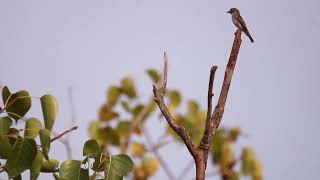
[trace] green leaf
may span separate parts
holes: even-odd
[[[15,177],[14,176],[13,180],[22,180],[21,175],[19,175]]]
[[[119,155],[109,156],[105,164],[105,180],[111,180],[118,179],[122,179],[122,177],[128,174],[133,168],[133,163],[131,159],[126,155],[121,154]]]
[[[121,84],[121,88],[122,92],[128,96],[129,98],[133,98],[137,97],[137,93],[136,93],[134,80],[130,77],[126,77],[122,79]]]
[[[232,180],[239,180],[240,179],[239,174],[238,172],[232,171],[231,173],[230,171],[229,179]]]
[[[189,100],[188,103],[188,112],[191,114],[196,114],[199,110],[199,106],[197,102],[193,100]]]
[[[124,100],[120,102],[122,103],[121,104],[123,108],[126,112],[131,112],[132,111],[132,107],[131,109],[129,102],[130,101]]]
[[[91,157],[96,158],[100,157],[101,151],[100,147],[96,140],[92,139],[87,141],[86,142],[84,145],[83,152],[83,156],[87,156]]]
[[[88,180],[89,178],[89,169],[85,169],[81,168],[80,173],[80,178],[78,179],[83,180]]]
[[[12,124],[12,120],[7,116],[5,117],[0,117],[0,136],[5,135],[7,134],[9,129]]]
[[[218,164],[221,160],[223,151],[223,146],[225,142],[225,140],[223,136],[224,135],[224,131],[223,129],[219,129],[214,135],[212,140],[211,147],[211,151],[213,155],[212,158],[214,164]]]
[[[89,178],[89,174],[88,169],[82,169],[81,167],[81,163],[83,162],[76,160],[68,160],[64,161],[60,168],[59,174],[60,176],[60,178],[70,180],[88,180]]]
[[[7,160],[7,170],[9,177],[15,177],[22,173],[25,170],[31,168],[33,161],[34,160],[37,153],[37,150],[36,143],[33,139],[29,139],[27,138],[23,139],[19,137],[16,141],[17,141],[14,146]]]
[[[18,141],[16,141],[18,137],[22,138],[21,137],[19,133],[19,130],[15,128],[11,128],[13,127],[9,128],[7,135],[8,138],[11,145],[12,147],[16,142]]]
[[[42,125],[40,121],[35,118],[31,118],[27,120],[25,126],[24,137],[27,138],[31,138],[33,139],[37,137],[39,133],[39,131],[42,127]]]
[[[160,80],[160,76],[161,77],[159,72],[155,69],[149,69],[148,68],[147,73],[153,82],[156,83]]]
[[[242,161],[241,164],[242,173],[245,175],[253,174],[254,168],[254,166],[255,154],[253,149],[249,147],[244,147],[242,151],[241,158]]]
[[[240,127],[236,126],[237,127],[233,127],[232,130],[231,128],[228,135],[230,140],[234,142],[237,140],[241,132],[241,131]]]
[[[47,129],[42,129],[39,131],[40,137],[41,146],[42,148],[44,157],[48,160],[49,160],[48,154],[50,149],[50,142],[51,144],[50,139],[51,141],[50,136],[50,131]]]
[[[91,138],[96,139],[98,136],[99,122],[95,121],[91,121],[89,125],[89,134]]]
[[[130,129],[131,122],[127,121],[122,121],[118,123],[117,130],[116,130],[120,136],[126,136],[128,133]]]
[[[55,173],[52,174],[55,180],[64,180],[62,179]]]
[[[41,151],[39,150],[38,150],[35,158],[32,164],[32,166],[30,170],[30,179],[32,180],[36,180],[38,178],[42,164],[43,159],[43,155]]]
[[[46,161],[48,160],[44,160],[42,163],[41,170],[39,171],[44,172],[58,172],[59,161],[54,159],[49,159],[51,160]]]
[[[112,128],[113,127],[108,126],[104,128],[100,128],[98,131],[98,142],[100,139],[103,143],[104,142],[110,143],[117,146],[120,145],[120,137],[117,131]]]
[[[6,85],[3,89],[2,93],[3,103],[4,101],[6,111],[10,117],[16,120],[16,121],[22,118],[29,110],[31,106],[31,99],[29,93],[26,91],[25,90],[19,91],[13,94],[11,94],[7,86]]]
[[[135,117],[142,111],[145,106],[142,104],[138,104],[132,109],[132,113],[134,116]]]
[[[11,147],[9,139],[7,136],[0,136],[0,159],[7,159],[9,155],[11,152]]]
[[[99,120],[102,121],[109,121],[114,119],[118,117],[119,115],[118,113],[113,111],[107,104],[105,104],[100,107],[99,116]]]
[[[172,90],[168,92],[169,102],[169,106],[168,106],[170,111],[173,111],[180,105],[181,101],[181,97],[180,93],[176,90]]]
[[[108,88],[107,97],[107,101],[109,106],[112,107],[116,104],[121,94],[121,89],[115,86],[112,86]]]
[[[105,175],[106,176],[104,180],[123,180],[123,176],[121,176],[117,174],[115,173],[117,172],[111,171],[106,175],[106,172]]]
[[[49,130],[50,132],[52,129],[57,115],[58,109],[58,105],[56,100],[54,96],[50,95],[45,95],[41,97],[41,103],[44,120],[45,128]]]

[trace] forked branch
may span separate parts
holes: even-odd
[[[241,30],[236,31],[234,40],[227,66],[225,72],[223,83],[220,93],[218,101],[213,112],[212,111],[213,84],[214,83],[215,73],[217,69],[217,66],[212,66],[211,68],[209,81],[208,94],[208,102],[207,115],[204,134],[203,135],[199,146],[197,147],[194,146],[190,137],[188,133],[185,128],[176,123],[174,119],[170,113],[164,101],[164,97],[166,90],[167,80],[168,58],[166,53],[164,53],[164,62],[163,79],[161,84],[153,86],[153,91],[155,99],[163,115],[172,129],[179,135],[184,142],[195,161],[196,165],[196,180],[204,180],[205,176],[205,172],[210,144],[212,140],[213,135],[218,128],[222,119],[227,98],[233,74],[237,59],[241,44]]]
[[[164,101],[164,97],[166,89],[167,81],[168,58],[166,52],[165,51],[164,56],[164,64],[163,77],[162,82],[157,85],[153,85],[153,88],[154,98],[160,109],[163,115],[167,121],[169,125],[181,138],[183,140],[189,151],[193,156],[196,154],[196,149],[192,142],[192,141],[189,134],[188,133],[185,128],[176,123],[176,122],[171,114],[168,109]]]

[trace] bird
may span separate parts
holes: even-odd
[[[246,25],[246,24],[240,14],[240,11],[236,8],[231,8],[227,13],[231,14],[233,24],[240,30],[246,34],[252,43],[254,42],[254,41]]]

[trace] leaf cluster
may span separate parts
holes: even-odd
[[[104,179],[110,180],[117,179],[122,179],[126,174],[132,170],[133,166],[132,160],[127,155],[108,155],[102,153],[98,144],[95,140],[90,140],[85,143],[83,151],[85,159],[81,161],[77,160],[66,160],[59,166],[59,161],[53,159],[49,156],[50,148],[52,141],[51,137],[53,128],[55,123],[58,111],[58,104],[54,96],[47,94],[35,99],[40,99],[43,117],[41,119],[32,117],[27,119],[26,115],[32,105],[32,98],[27,91],[22,90],[12,94],[6,85],[2,90],[3,107],[0,107],[0,158],[3,163],[0,168],[0,173],[6,172],[9,178],[17,179],[21,179],[21,175],[25,170],[30,170],[30,180],[35,180],[39,177],[40,173],[52,173],[56,179],[62,180],[63,179],[68,180],[89,179],[90,158],[94,159],[96,164],[106,173]],[[17,122],[24,123],[24,129],[17,128]],[[92,163],[92,171],[95,169]],[[84,167],[85,163],[88,166]]]

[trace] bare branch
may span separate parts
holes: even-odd
[[[71,125],[74,126],[76,125],[77,119],[75,109],[74,99],[73,92],[73,88],[70,86],[68,89],[69,105],[71,109]]]
[[[196,149],[193,144],[189,135],[185,128],[176,123],[175,122],[175,121],[164,102],[164,96],[166,89],[167,79],[168,59],[166,52],[164,54],[164,63],[163,78],[162,82],[158,85],[153,85],[154,100],[155,100],[159,107],[163,115],[167,121],[170,127],[179,135],[186,145],[190,153],[194,156],[196,155]]]
[[[75,126],[71,128],[56,136],[49,141],[52,142],[60,138],[66,134],[72,131],[77,129],[78,127],[79,126]]]
[[[212,110],[212,104],[213,90],[213,86],[215,75],[216,69],[217,71],[217,66],[212,66],[210,72],[209,84],[208,91],[208,104],[207,113],[205,129],[199,148],[201,148],[207,150],[209,149],[210,140],[209,139],[209,134],[213,132],[210,129],[210,122]]]
[[[166,146],[166,145],[170,145],[168,144],[175,142],[173,140],[169,140],[167,141],[159,142],[159,143],[154,145],[151,149],[150,151],[155,151],[153,150],[159,149]]]
[[[210,73],[208,92],[208,105],[206,122],[205,129],[204,133],[199,146],[195,148],[188,133],[185,128],[175,123],[174,119],[170,113],[164,101],[164,96],[166,88],[167,80],[168,59],[166,52],[164,55],[164,62],[163,79],[162,83],[158,86],[154,85],[153,90],[155,99],[163,115],[172,129],[181,137],[195,161],[196,165],[196,180],[204,180],[208,156],[209,147],[212,140],[213,135],[219,126],[223,115],[226,102],[231,82],[239,51],[241,44],[241,31],[239,30],[235,33],[235,37],[226,69],[223,83],[217,104],[213,112],[212,111],[212,106],[213,86],[215,74],[218,66],[212,66]]]
[[[208,103],[207,116],[206,120],[209,121],[211,117],[212,109],[212,98],[214,94],[213,93],[213,86],[215,75],[216,69],[217,71],[217,66],[212,66],[210,72],[209,84],[208,93]]]
[[[220,124],[224,110],[231,82],[233,74],[237,59],[241,44],[241,31],[239,30],[235,33],[235,37],[231,51],[228,63],[225,72],[225,74],[222,87],[220,93],[217,105],[216,106],[211,118],[211,123],[210,125],[214,132],[216,131]]]

